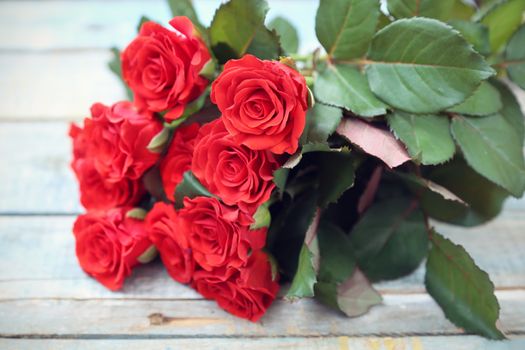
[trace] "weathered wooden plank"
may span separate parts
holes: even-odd
[[[0,217],[0,295],[0,299],[63,298],[87,299],[92,298],[133,298],[150,299],[169,298],[190,299],[201,298],[193,290],[172,281],[167,275],[159,262],[139,267],[127,281],[123,290],[116,293],[109,291],[83,273],[77,263],[74,250],[74,241],[71,230],[74,217]],[[450,226],[440,225],[438,230],[454,241],[463,244],[479,265],[489,273],[497,288],[501,290],[520,288],[525,289],[525,257],[519,247],[525,246],[525,237],[522,230],[525,225],[525,217],[521,212],[507,211],[500,218],[489,224],[475,229],[465,230]],[[384,294],[393,293],[424,293],[423,279],[424,271],[423,266],[412,275],[399,280],[377,284],[377,288]]]
[[[71,148],[70,141],[67,135],[69,123],[65,122],[34,122],[30,123],[4,122],[0,125],[0,214],[26,214],[30,213],[43,214],[53,213],[58,214],[69,214],[83,211],[78,202],[78,190],[76,182],[69,167]],[[505,208],[512,210],[525,210],[525,200],[509,200]]]
[[[49,122],[50,123],[23,123],[0,123],[0,213],[76,213],[82,211],[78,202],[78,189],[73,174],[69,167],[71,147],[67,134],[69,124]]]
[[[89,109],[92,103],[99,102],[109,104],[125,99],[124,87],[108,68],[107,64],[111,56],[109,51],[103,50],[89,51],[55,53],[10,53],[0,52],[0,92],[0,119],[17,121],[42,119],[47,120],[78,120],[89,114]]]
[[[501,342],[490,341],[476,336],[457,336],[439,337],[433,336],[396,338],[384,337],[324,337],[248,338],[223,338],[137,339],[4,339],[0,339],[0,348],[8,350],[28,350],[51,349],[57,350],[68,349],[88,350],[95,349],[132,350],[155,349],[187,349],[192,348],[206,350],[227,348],[231,350],[242,349],[262,350],[275,349],[357,350],[440,350],[447,348],[458,350],[517,350],[525,348],[525,339],[518,339]]]
[[[0,44],[0,49],[19,50],[28,50],[86,48],[107,48],[113,46],[124,47],[136,34],[136,27],[142,15],[165,24],[171,19],[166,0],[131,1],[97,0],[90,1],[0,1],[0,8]],[[302,43],[308,43],[302,47],[311,49],[315,43],[314,22],[318,2],[313,0],[269,0],[270,8],[268,18],[270,19],[278,15],[286,17],[298,27]],[[203,23],[210,24],[216,8],[220,5],[221,0],[199,0],[194,3]]]
[[[141,300],[95,299],[83,300],[61,299],[36,300],[32,299],[14,300],[3,300],[0,304],[0,336],[38,336],[47,335],[97,337],[103,336],[124,337],[139,335],[172,335],[201,337],[212,336],[268,336],[359,336],[440,335],[452,335],[463,333],[444,318],[437,304],[427,294],[389,294],[384,296],[384,303],[371,309],[366,315],[356,318],[348,318],[312,300],[301,300],[292,304],[278,299],[259,323],[253,323],[239,319],[218,308],[212,300]],[[504,332],[522,334],[525,330],[525,319],[522,314],[525,307],[525,290],[496,292],[501,306],[500,326]]]

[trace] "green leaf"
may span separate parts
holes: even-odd
[[[316,16],[316,24],[315,28],[317,37],[329,55],[336,59],[349,59],[361,57],[366,53],[377,25],[380,12],[379,9],[379,0],[321,0]]]
[[[175,206],[178,210],[183,207],[183,201],[185,197],[192,198],[199,196],[214,197],[198,180],[191,171],[186,171],[183,176],[183,180],[177,185],[175,193]]]
[[[133,100],[133,93],[126,84],[123,79],[122,72],[120,53],[118,49],[114,47],[115,48],[111,48],[112,57],[108,64],[109,69],[117,76],[122,83],[125,88],[126,92],[126,96],[127,96],[129,100]]]
[[[438,196],[428,192],[424,192],[421,198],[421,204],[424,211],[432,218],[457,225],[470,226],[478,225],[486,222],[494,218],[500,213],[504,201],[508,196],[507,192],[480,175],[468,166],[461,158],[458,157],[453,160],[443,165],[432,167],[430,172],[426,174],[426,178],[442,186],[456,195],[468,204],[466,206],[458,202],[446,201]]]
[[[446,188],[434,182],[411,173],[393,172],[392,174],[397,177],[403,180],[404,183],[417,197],[425,199],[425,198],[430,197],[433,199],[437,198],[441,201],[450,201],[461,204],[466,207],[468,206],[463,200],[453,193]]]
[[[357,268],[353,272],[352,276],[342,283],[337,286],[337,301],[340,309],[349,317],[354,317],[362,315],[368,312],[372,306],[379,305],[382,301],[381,294],[374,289],[364,274]]]
[[[290,288],[285,298],[291,299],[307,297],[314,297],[314,286],[317,281],[317,273],[319,269],[320,259],[320,254],[318,240],[318,231],[321,215],[321,211],[317,209],[311,222],[306,232],[301,250],[299,254],[299,260],[297,270],[295,274]]]
[[[280,38],[281,45],[284,51],[289,54],[296,53],[299,47],[299,37],[296,29],[288,20],[283,17],[274,17],[274,19],[268,23],[268,28],[276,31]]]
[[[348,237],[340,228],[329,222],[322,221],[319,227],[318,235],[321,260],[317,284],[315,286],[315,297],[329,306],[342,311],[348,316],[352,317],[366,313],[371,306],[375,305],[381,301],[380,295],[373,289],[368,281],[361,271],[355,265],[355,259],[352,246]]]
[[[459,327],[471,332],[493,339],[503,339],[504,335],[497,329],[496,324],[499,314],[499,305],[494,293],[494,286],[487,273],[479,268],[463,247],[454,243],[434,231],[432,237],[432,248],[429,255],[426,266],[425,285],[428,292],[433,297],[443,310],[447,318]]]
[[[316,213],[317,205],[316,191],[309,191],[297,195],[292,201],[289,196],[271,206],[272,223],[268,231],[267,247],[274,255],[278,261],[284,277],[292,278],[297,270],[300,251],[305,241],[306,233],[311,224]]]
[[[522,17],[525,10],[525,1],[521,0],[501,0],[494,3],[481,19],[480,22],[489,28],[489,36],[491,48],[493,52],[497,52],[506,43],[522,22]]]
[[[490,54],[491,49],[489,39],[489,33],[488,28],[484,25],[480,23],[475,22],[471,22],[467,20],[453,20],[448,22],[454,29],[458,30],[469,43],[471,43],[478,52],[484,55]]]
[[[284,168],[280,168],[274,171],[273,176],[273,181],[275,184],[281,196],[284,192],[290,169]]]
[[[201,33],[205,33],[206,30],[199,20],[196,12],[192,3],[192,0],[168,0],[168,4],[171,10],[173,17],[180,16],[184,16],[188,17],[191,21],[198,29]]]
[[[392,131],[406,146],[411,157],[415,160],[425,165],[436,164],[442,163],[452,158],[455,152],[455,145],[449,130],[449,121],[447,117],[436,115],[417,115],[400,112],[396,112],[388,116],[388,122]]]
[[[484,81],[474,93],[474,94],[462,103],[449,109],[448,111],[456,113],[478,116],[487,116],[496,113],[502,109],[502,102],[498,90],[492,86],[488,81]]]
[[[318,194],[318,205],[323,208],[329,204],[336,202],[344,192],[353,186],[355,177],[354,159],[350,153],[346,152],[315,152],[307,155],[306,157],[314,159],[317,166],[319,175],[317,192]]]
[[[465,3],[463,0],[456,0],[454,4],[454,6],[451,13],[451,18],[462,20],[466,20],[466,21],[470,20],[477,10],[470,4]]]
[[[482,118],[472,118],[456,115],[452,120],[451,131],[462,151],[468,164],[479,173],[507,190],[515,197],[520,197],[525,190],[525,163],[523,157],[522,143],[510,124],[509,125],[501,115],[498,114]]]
[[[170,138],[171,133],[170,128],[166,127],[164,127],[161,131],[152,138],[146,148],[150,151],[156,153],[161,153],[167,145]]]
[[[334,149],[330,148],[329,144],[325,142],[323,143],[319,142],[317,143],[308,143],[304,145],[303,146],[301,150],[302,154],[304,154],[312,152],[340,152],[344,149],[340,148],[338,149]]]
[[[391,23],[392,21],[389,16],[388,16],[381,12],[379,18],[376,30],[377,31],[385,27]]]
[[[247,48],[246,53],[251,54],[261,59],[277,59],[281,54],[281,48],[278,34],[274,30],[270,30],[263,26],[258,28],[258,29],[251,43]]]
[[[373,281],[398,278],[410,273],[416,269],[427,254],[428,241],[424,215],[416,202],[407,198],[394,197],[379,202],[370,207],[352,230],[350,237],[357,259],[358,264],[365,274]]]
[[[316,298],[325,304],[344,313],[349,317],[354,317],[362,315],[368,312],[371,307],[382,302],[382,297],[373,287],[361,271],[356,268],[351,276],[345,281],[340,284],[325,282],[318,282],[315,286],[315,290]]]
[[[314,107],[308,110],[307,115],[305,128],[301,137],[301,144],[312,143],[322,143],[326,142],[328,138],[335,130],[339,124],[343,115],[343,111],[339,108],[329,106],[317,103]]]
[[[493,75],[494,71],[459,33],[444,23],[428,18],[399,19],[375,34],[368,56],[369,60],[366,70],[371,89],[374,93],[391,106],[414,113],[433,113],[462,102],[476,90],[481,81]]]
[[[505,53],[505,64],[509,78],[515,83],[523,89],[525,89],[525,25],[522,25],[514,34],[511,38],[506,48]]]
[[[264,26],[264,22],[268,7],[266,0],[233,0],[222,4],[216,12],[210,27],[209,32],[212,49],[220,63],[224,63],[229,59],[242,57],[245,53],[251,53],[261,58],[277,58],[279,52],[275,52],[276,48],[280,51],[278,43],[278,38],[275,32],[270,31]]]
[[[448,20],[457,0],[388,0],[388,10],[390,14],[396,18],[407,18],[416,16],[436,18],[442,20]]]
[[[290,288],[285,297],[292,300],[297,298],[314,297],[314,286],[317,281],[316,276],[316,272],[314,269],[312,261],[314,257],[313,253],[308,248],[304,243],[299,254],[298,267],[291,284]]]
[[[250,229],[254,230],[257,229],[265,227],[269,227],[271,223],[271,214],[269,210],[269,202],[265,202],[257,208],[256,212],[253,215],[254,222],[250,225]]]
[[[147,22],[151,21],[151,19],[145,16],[141,16],[141,17],[137,26],[137,32],[140,32],[140,30],[143,24]]]
[[[370,117],[385,114],[387,106],[375,97],[371,91],[366,79],[357,69],[349,65],[340,64],[336,65],[329,64],[325,66],[319,74],[314,85],[314,93],[317,99],[322,102],[334,106],[344,108],[358,115],[365,117]]]
[[[522,145],[524,140],[525,134],[524,116],[521,110],[520,105],[516,98],[510,89],[504,83],[495,79],[491,81],[493,85],[497,88],[500,94],[503,106],[499,113],[511,126],[513,130],[517,133],[518,137],[521,141]]]
[[[320,265],[318,279],[321,281],[335,283],[341,283],[351,276],[355,267],[355,260],[352,246],[348,237],[340,228],[328,221],[321,221],[319,226],[317,235],[319,243],[320,258]]]

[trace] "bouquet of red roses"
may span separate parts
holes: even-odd
[[[525,189],[525,165],[523,157],[523,115],[509,87],[494,77],[506,73],[516,84],[525,88],[525,26],[521,25],[525,4],[518,0],[503,1],[481,8],[458,1],[389,1],[383,10],[377,0],[321,0],[316,17],[316,34],[323,48],[305,56],[297,54],[298,36],[292,25],[282,17],[265,24],[267,5],[264,0],[232,0],[218,8],[209,29],[201,24],[190,1],[169,1],[174,17],[167,28],[143,17],[137,37],[109,64],[127,86],[132,102],[118,102],[111,106],[94,104],[82,127],[72,125],[70,132],[73,143],[72,167],[80,184],[80,200],[88,213],[79,216],[73,228],[80,267],[110,290],[120,289],[135,265],[152,261],[158,254],[172,279],[190,286],[232,314],[257,322],[279,292],[279,283],[290,282],[285,299],[312,297],[353,317],[361,314],[382,301],[372,282],[398,278],[412,272],[426,259],[426,287],[450,320],[466,330],[496,339],[504,336],[496,326],[499,308],[491,281],[463,249],[432,229],[429,218],[466,226],[481,224],[496,216],[508,195],[521,196]],[[497,19],[508,14],[510,19],[503,25]]]

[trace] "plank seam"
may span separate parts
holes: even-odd
[[[248,335],[242,334],[222,335],[202,334],[188,335],[166,334],[100,334],[96,333],[90,334],[0,334],[0,339],[58,339],[81,340],[125,340],[129,339],[134,340],[165,339],[200,339],[204,338],[219,339],[257,339],[302,338],[317,339],[346,336],[354,338],[385,337],[427,337],[472,336],[477,334],[471,333],[462,333],[458,328],[458,331],[442,332],[410,332],[402,333],[394,332],[372,333],[355,334],[349,333],[328,333],[320,335],[299,334],[265,335]],[[521,330],[511,330],[504,333],[508,336],[521,336],[525,335],[525,331]]]

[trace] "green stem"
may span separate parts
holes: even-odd
[[[312,60],[313,56],[312,54],[292,54],[288,55],[295,61],[302,62],[307,62],[311,60]]]

